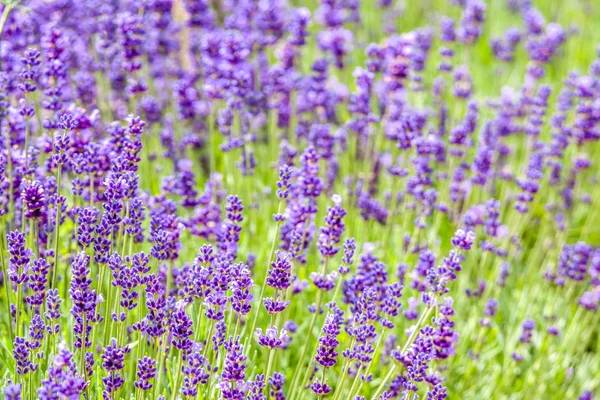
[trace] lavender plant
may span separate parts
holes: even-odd
[[[600,6],[593,2],[442,0],[411,2],[343,0],[159,0],[87,1],[3,0],[0,16],[0,385],[5,399],[216,399],[246,400],[354,399],[592,399],[600,394],[600,184],[600,23]]]

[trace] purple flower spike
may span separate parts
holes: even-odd
[[[156,361],[149,357],[144,357],[138,360],[136,373],[137,379],[134,383],[135,387],[139,388],[140,390],[144,391],[148,390],[152,388],[152,384],[151,382],[154,378],[156,374]]]
[[[130,348],[127,346],[121,347],[117,345],[117,341],[113,338],[108,346],[106,346],[102,355],[102,367],[110,374],[102,379],[106,389],[102,393],[106,397],[111,398],[114,394],[125,382],[125,380],[118,371],[122,370],[124,367],[125,356],[130,352]]]
[[[266,329],[264,335],[262,329],[257,329],[255,333],[259,344],[260,345],[269,349],[274,349],[281,348],[288,338],[285,330],[278,331],[277,327],[270,327]]]
[[[269,286],[277,290],[285,291],[291,284],[291,269],[292,265],[288,254],[278,250],[276,253],[276,259],[272,261],[270,270],[268,271],[268,275],[266,281]]]
[[[9,380],[3,390],[6,397],[6,400],[21,400],[21,388],[22,388],[21,384],[16,384]]]
[[[332,388],[326,382],[321,382],[317,380],[311,385],[311,390],[318,396],[327,396],[332,390]]]
[[[340,333],[340,321],[335,315],[329,314],[327,318],[322,330],[323,335],[319,337],[319,346],[317,350],[316,361],[324,367],[322,368],[330,368],[335,365],[338,354],[335,350],[339,343],[337,337]]]
[[[43,187],[39,181],[30,182],[22,191],[21,196],[26,208],[25,213],[25,218],[36,219],[40,218],[44,215],[45,195],[45,191]]]
[[[193,334],[192,327],[193,323],[190,317],[186,313],[185,309],[186,305],[182,300],[176,305],[176,309],[172,317],[171,332],[174,337],[173,343],[174,347],[180,350],[185,351],[189,350],[193,344],[189,337]]]
[[[452,239],[452,245],[460,249],[465,250],[470,250],[475,240],[475,234],[471,231],[466,232],[461,229],[456,231],[455,235]]]

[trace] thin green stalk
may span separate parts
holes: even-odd
[[[270,374],[272,359],[274,353],[272,349],[269,349],[267,352],[266,362],[265,371],[265,382],[269,382],[268,381]],[[265,389],[267,392],[267,396],[269,389],[269,385],[265,385]]]
[[[321,381],[322,384],[324,384],[326,379],[325,377],[326,369],[324,368],[322,368]],[[322,395],[319,395],[319,399],[323,398],[322,397]]]
[[[33,255],[39,255],[39,251],[37,249],[35,245],[36,242],[35,237],[35,231],[34,227],[35,223],[35,220],[31,219],[29,222],[29,246],[32,251]]]
[[[56,210],[56,217],[54,233],[54,264],[52,269],[51,286],[50,288],[52,289],[56,287],[56,281],[58,273],[58,269],[59,239],[60,232],[61,208],[59,203],[57,201]],[[61,175],[62,169],[62,164],[59,164],[57,170],[56,178],[57,184],[57,194],[60,198]]]
[[[94,189],[95,179],[93,171],[90,175],[90,191],[89,206],[92,207],[94,202]]]
[[[178,389],[179,380],[181,373],[182,365],[182,352],[181,350],[179,351],[178,360],[176,364],[177,366],[177,371],[175,379],[173,385],[173,389],[171,397],[171,400],[175,400],[177,399]]]
[[[81,346],[81,366],[80,364],[81,372],[81,377],[82,375],[84,379],[84,383],[87,379],[87,373],[86,369],[85,364],[86,346],[85,348],[86,341],[86,337],[87,321],[86,316],[87,316],[84,312],[83,319],[82,341]]]
[[[110,283],[111,279],[109,273],[108,283],[109,281],[109,287],[107,291],[106,307],[105,311],[104,324],[105,322],[103,343],[107,343],[108,341],[112,326],[111,318],[112,302],[112,294],[113,292],[110,288]],[[106,268],[106,264],[101,264],[99,268]],[[100,282],[101,286],[103,282]]]
[[[206,337],[206,343],[205,347],[203,351],[203,355],[204,359],[208,360],[209,351],[212,346],[209,345],[209,341],[212,336],[214,328],[214,321],[212,318],[209,323],[208,335]]]
[[[199,316],[198,317],[198,322],[195,333],[194,334],[194,341],[196,342],[200,342],[202,330],[203,312],[203,305],[201,301],[199,311],[194,314]]]
[[[319,345],[319,342],[317,341],[314,346],[313,351],[309,354],[313,355],[309,358],[309,363],[306,369],[303,377],[301,381],[300,382],[299,389],[300,387],[300,392],[297,392],[299,396],[302,390],[307,386],[307,385],[311,375],[314,368],[312,366],[311,360],[314,360],[314,355],[315,355]]]
[[[310,342],[310,338],[317,319],[320,312],[322,303],[326,293],[319,289],[317,296],[317,300],[315,312],[311,320],[311,324],[308,330],[308,334],[300,359],[299,363],[294,375],[294,380],[292,381],[292,385],[293,389],[292,394],[293,395],[296,388],[295,386],[296,372],[300,369],[303,364],[306,351]],[[329,257],[325,257],[322,264],[321,273],[324,278],[326,274]],[[303,377],[301,383],[302,384],[299,390],[303,390],[304,383],[306,382],[309,375],[308,373],[309,369],[307,371]],[[312,353],[316,352],[317,345]],[[310,366],[310,360],[309,363]]]
[[[29,371],[28,376],[28,384],[29,394],[29,398],[33,400],[34,389],[32,381],[33,373],[34,373],[33,371]]]
[[[347,376],[348,376],[347,372],[350,365],[351,361],[350,359],[347,359],[343,367],[342,368],[342,374],[341,378],[338,383],[335,391],[333,396],[333,400],[337,400],[343,391],[343,385]],[[354,345],[355,337],[353,336],[351,340],[350,344],[347,348],[352,349],[353,345]]]
[[[7,130],[7,139],[6,137],[7,145],[7,165],[9,185],[9,190],[8,195],[9,199],[8,206],[8,213],[9,217],[8,224],[8,229],[10,230],[14,223],[14,211],[15,209],[13,191],[14,191],[13,184],[13,170],[11,150],[10,139],[10,130]]]
[[[256,304],[253,321],[248,335],[245,342],[245,348],[248,349],[249,348],[248,343],[254,332],[256,328],[256,324],[258,319],[259,313],[266,289],[266,279],[269,274],[265,273],[258,302],[254,304]],[[278,240],[280,226],[280,222],[277,222],[276,227],[275,233],[272,241],[271,246],[269,253],[269,261],[267,265],[267,269],[270,268],[271,263],[273,260],[273,256],[277,240]],[[282,204],[281,198],[278,203],[278,208],[277,213],[279,214],[281,212]]]
[[[400,177],[395,177],[394,186],[392,190],[392,196],[391,200],[392,202],[387,223],[387,227],[383,244],[387,246],[393,230],[394,224],[394,219],[397,209],[398,203],[397,198],[397,194],[399,190],[400,184]]]
[[[166,285],[165,294],[166,298],[168,298],[170,294],[170,289],[172,284],[173,264],[173,260],[171,260],[168,264],[168,270],[166,280]]]
[[[382,332],[377,343],[373,353],[373,357],[367,366],[365,371],[366,371],[364,375],[367,376],[369,375],[374,361],[374,357],[378,354],[379,349],[381,345],[382,344],[387,332],[387,330],[383,332]],[[365,381],[361,379],[358,387],[355,393],[352,386],[350,390],[350,396],[348,397],[352,398],[356,395],[359,394],[365,382]],[[360,373],[355,376],[360,377]],[[357,381],[355,378],[355,382]]]
[[[237,338],[239,326],[240,325],[241,317],[239,317],[236,319],[236,323],[235,325],[233,339]]]
[[[23,284],[18,284],[17,287],[16,309],[15,315],[17,316],[15,317],[16,323],[16,332],[15,336],[20,337],[21,330],[20,317],[21,306],[23,289]]]
[[[5,261],[4,238],[4,233],[3,236],[0,240],[0,261],[2,269],[2,273],[4,278],[4,283],[6,299],[6,304],[7,310],[6,310],[8,330],[9,334],[10,342],[13,343],[14,341],[14,337],[10,307],[11,301],[10,288],[12,284],[8,278],[7,269]],[[4,218],[2,218],[2,226],[4,226]]]
[[[290,399],[293,399],[296,391],[296,382],[299,377],[299,373],[302,368],[304,364],[304,359],[306,355],[310,341],[310,337],[314,328],[320,310],[323,297],[323,291],[319,290],[317,295],[317,299],[316,308],[314,313],[311,319],[307,333],[306,339],[299,358],[297,367],[296,367],[291,381],[291,385],[292,391],[290,395]],[[302,388],[299,389],[302,390]]]
[[[160,338],[156,338],[156,346],[159,352],[158,356],[157,371],[157,376],[155,384],[154,393],[153,398],[157,399],[160,394],[160,387],[162,383],[162,375],[164,367],[163,365],[164,361],[164,343],[161,344]]]

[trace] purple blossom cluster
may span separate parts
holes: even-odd
[[[242,400],[476,398],[551,398],[558,393],[587,400],[600,391],[594,371],[600,309],[600,242],[598,238],[598,143],[600,139],[600,46],[593,55],[589,26],[564,26],[564,19],[527,0],[509,0],[505,6],[481,0],[452,0],[439,11],[416,5],[426,24],[397,22],[414,10],[394,1],[320,0],[310,9],[282,0],[140,0],[83,2],[11,0],[0,5],[0,309],[0,384],[6,399],[213,399]],[[563,69],[585,61],[585,71]]]

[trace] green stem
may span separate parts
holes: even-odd
[[[178,357],[177,367],[177,371],[174,383],[173,384],[173,389],[172,393],[171,400],[175,400],[177,399],[178,389],[178,384],[181,373],[182,365],[181,367],[182,361],[182,351],[180,351]]]
[[[9,199],[8,208],[8,214],[10,217],[8,223],[8,230],[14,223],[14,207],[15,209],[13,194],[14,189],[13,186],[13,177],[12,158],[11,153],[10,134],[10,130],[7,130],[7,165],[9,185],[9,190],[8,195]]]
[[[159,338],[156,338],[156,346],[159,352],[158,356],[157,371],[158,373],[154,390],[153,398],[157,399],[159,397],[162,378],[164,358],[164,346],[160,344]]]
[[[91,208],[94,202],[94,185],[95,177],[93,171],[90,175],[90,192],[89,205]]]
[[[266,361],[265,374],[265,382],[268,382],[270,374],[271,365],[272,361],[273,351],[272,349],[269,349],[267,353]],[[265,389],[267,392],[267,395],[269,390],[268,385],[269,384],[265,385]]]
[[[248,335],[246,339],[245,348],[249,349],[248,343],[254,332],[255,331],[259,313],[266,289],[266,284],[267,272],[264,277],[259,298],[257,304],[252,324]],[[279,236],[280,222],[277,222],[276,227],[275,233],[272,241],[271,246],[269,253],[269,261],[267,265],[267,269],[269,269],[272,261],[273,261],[273,255],[278,237]],[[281,211],[283,201],[279,200],[277,213],[279,214]]]
[[[4,239],[4,235],[0,240],[0,261],[3,275],[4,279],[4,283],[6,299],[6,306],[7,308],[6,313],[8,320],[8,327],[10,342],[13,343],[14,341],[14,335],[12,325],[12,321],[10,309],[11,300],[10,291],[11,283],[8,277],[6,265],[5,260]],[[2,224],[4,227],[4,218],[2,218]]]
[[[310,342],[310,337],[315,324],[319,314],[324,297],[324,292],[321,290],[318,291],[317,303],[314,315],[313,316],[306,340],[300,360],[300,362],[296,371],[300,369],[303,364],[305,354],[307,349]],[[310,360],[309,365],[301,381],[300,389],[298,390],[302,391],[305,384],[310,376]],[[327,268],[329,257],[325,257],[324,261],[322,264],[321,274],[325,277],[327,270]],[[292,384],[293,389],[292,393],[293,395],[296,388],[294,380]],[[310,354],[314,354],[316,352],[318,343],[316,343],[314,351]],[[295,372],[294,376],[297,374]],[[291,397],[292,399],[295,397]]]
[[[56,287],[56,281],[58,273],[58,254],[60,229],[61,211],[62,211],[59,203],[57,201],[56,210],[56,217],[54,235],[54,264],[52,269],[51,288],[52,289]],[[60,196],[61,175],[62,169],[62,164],[58,165],[56,180],[57,184],[57,194],[59,198]]]
[[[292,391],[290,395],[290,399],[294,398],[293,396],[296,391],[296,382],[299,377],[299,373],[302,368],[304,363],[304,359],[306,355],[310,341],[309,339],[311,335],[313,330],[320,310],[323,297],[323,293],[320,289],[318,292],[317,299],[316,308],[307,331],[306,341],[305,342],[296,368],[292,379],[291,384]],[[302,388],[299,389],[302,390]]]
[[[15,318],[16,330],[16,337],[20,337],[20,315],[21,304],[23,285],[19,284],[17,289],[16,308]]]
[[[341,394],[343,390],[343,385],[347,376],[348,376],[347,372],[350,365],[351,361],[349,358],[345,363],[342,369],[342,375],[334,393],[333,400],[337,400],[338,398]],[[350,344],[347,349],[352,349],[353,345],[354,345],[355,337],[353,336],[351,340]]]
[[[112,325],[111,315],[112,305],[112,290],[110,290],[110,286],[111,278],[109,272],[108,282],[108,286],[106,304],[105,314],[104,321],[104,337],[103,339],[104,343],[107,343],[111,331]],[[106,269],[106,264],[101,264],[98,268]],[[98,284],[102,287],[103,281]]]
[[[209,351],[211,347],[209,342],[213,332],[214,328],[214,320],[212,319],[209,321],[208,334],[206,338],[206,344],[203,352],[203,356],[205,360],[208,360],[209,352]]]
[[[87,323],[86,316],[84,313],[83,320],[83,324],[81,350],[81,377],[82,375],[84,379],[84,383],[87,379],[87,372],[85,366],[85,359],[86,349],[85,351],[86,345],[86,337]]]
[[[299,386],[301,391],[302,390],[307,386],[308,382],[314,368],[313,368],[310,360],[313,360],[319,345],[319,342],[317,341],[314,346],[314,348],[312,352],[311,353],[313,356],[309,358],[309,363],[306,369],[303,377],[301,381]],[[302,392],[298,392],[299,395]]]
[[[166,283],[165,296],[166,300],[169,297],[173,271],[173,261],[171,260],[168,265],[168,269],[166,279]]]

